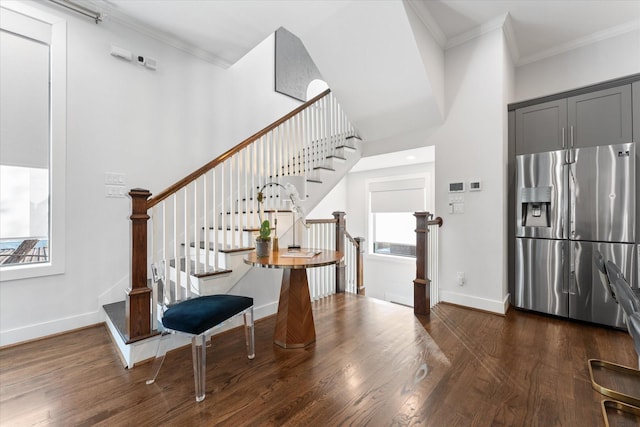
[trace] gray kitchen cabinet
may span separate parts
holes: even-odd
[[[527,154],[570,148],[588,147],[632,142],[632,99],[631,84],[619,86],[528,106],[516,109],[516,155]]]
[[[564,143],[567,120],[567,99],[560,99],[517,109],[515,121],[516,131],[516,155],[550,151],[561,149]]]
[[[627,143],[632,141],[632,117],[631,84],[617,87],[601,90],[568,98],[568,140],[569,146],[578,148]]]

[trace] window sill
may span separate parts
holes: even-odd
[[[3,266],[0,270],[0,282],[4,282],[16,280],[41,277],[55,275],[64,273],[64,268],[57,264],[47,263],[40,264],[26,264],[11,266]]]
[[[365,258],[372,261],[380,262],[386,262],[402,264],[411,265],[415,265],[416,261],[416,258],[399,256],[395,255],[389,255],[373,253],[368,253]]]

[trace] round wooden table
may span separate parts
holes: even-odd
[[[254,266],[265,268],[279,268],[284,269],[283,274],[273,342],[284,348],[300,348],[315,342],[316,336],[306,269],[316,267],[331,265],[340,262],[343,258],[343,253],[336,251],[324,250],[310,257],[299,256],[316,250],[303,248],[293,253],[284,248],[277,253],[271,252],[269,257],[257,258],[255,251],[244,257],[244,263]]]

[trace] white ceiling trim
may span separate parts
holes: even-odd
[[[503,28],[507,19],[510,14],[505,13],[471,30],[453,37],[446,42],[445,49],[449,49],[463,44],[469,41],[499,28]]]
[[[104,21],[110,20],[147,36],[167,45],[187,53],[205,61],[224,68],[229,68],[232,64],[216,55],[210,52],[167,32],[161,31],[123,13],[110,6],[105,6],[105,2],[98,3],[94,0],[86,1],[100,11]]]
[[[601,31],[589,35],[554,47],[550,49],[531,55],[521,58],[516,61],[516,66],[521,66],[554,56],[581,47],[624,34],[633,31],[640,30],[640,19],[626,23]]]
[[[511,58],[514,64],[518,62],[520,55],[513,27],[511,16],[508,12],[504,22],[503,31],[507,45],[511,55]]]
[[[409,5],[433,37],[437,44],[443,49],[444,49],[447,42],[446,36],[437,23],[423,2],[416,0],[404,0],[404,3]]]

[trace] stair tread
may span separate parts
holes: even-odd
[[[247,228],[243,227],[242,230],[244,232],[255,232],[259,231],[259,228]],[[226,229],[227,231],[231,231],[231,227],[227,225]],[[235,226],[233,231],[239,231],[239,228]],[[213,230],[216,228],[210,225],[209,230]],[[223,229],[222,226],[218,226],[217,230],[221,230]]]
[[[319,169],[331,171],[335,171],[336,170],[330,167],[326,166],[322,165],[324,166],[317,166],[312,169],[316,170],[320,170]]]
[[[232,247],[224,248],[220,249],[220,252],[225,253],[227,253],[246,252],[255,250],[255,247],[251,246],[253,247],[242,247],[230,248]]]
[[[328,159],[332,159],[332,158],[340,160],[346,160],[344,161],[348,160],[344,157],[336,155],[331,155],[327,156]]]
[[[203,272],[195,273],[193,271],[196,265],[194,261],[190,259],[190,275],[199,278],[225,274],[232,272],[232,270],[224,269],[212,269],[209,265],[209,269]],[[180,271],[185,271],[185,258],[180,258]],[[175,258],[170,261],[170,267],[174,268],[176,267]],[[204,264],[199,263],[200,267],[204,267]]]
[[[232,253],[237,252],[250,251],[255,249],[253,246],[249,247],[232,247],[228,245],[224,248],[220,243],[217,248],[219,252],[224,253]],[[201,240],[200,245],[200,249],[205,250],[205,242]],[[213,244],[211,241],[209,245],[209,250],[214,250]],[[195,247],[195,242],[191,242],[189,247]],[[182,245],[184,246],[184,242]]]

